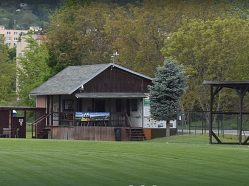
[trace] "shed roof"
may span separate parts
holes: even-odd
[[[234,89],[238,89],[236,90],[243,88],[249,87],[249,80],[233,81],[210,81],[204,80],[203,83],[205,85],[209,85],[228,88]]]
[[[110,63],[108,64],[84,65],[80,66],[70,66],[66,68],[45,82],[41,85],[30,92],[30,95],[60,95],[71,94],[81,87],[81,86],[85,84],[109,67],[118,68],[135,75],[142,77],[146,79],[152,80],[152,78],[136,72],[129,69],[116,64]]]

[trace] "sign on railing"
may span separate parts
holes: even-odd
[[[77,119],[83,121],[106,121],[110,120],[110,112],[75,112],[75,119]]]

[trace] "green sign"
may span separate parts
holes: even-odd
[[[144,105],[150,105],[150,99],[149,98],[145,98],[144,101]]]

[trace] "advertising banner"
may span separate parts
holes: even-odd
[[[110,120],[110,112],[76,112],[75,114],[75,118],[80,120],[83,121],[106,121]]]

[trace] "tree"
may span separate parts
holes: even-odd
[[[17,88],[19,98],[19,102],[26,105],[33,106],[35,105],[34,99],[29,97],[29,92],[40,85],[41,84],[50,77],[51,73],[51,71],[47,64],[49,57],[49,52],[47,47],[46,44],[42,43],[40,44],[36,41],[35,41],[31,36],[26,38],[27,42],[28,42],[28,46],[25,51],[23,56],[18,59],[17,71],[18,77],[18,90]]]
[[[114,62],[150,76],[153,76],[157,66],[163,64],[164,57],[160,51],[164,44],[164,38],[167,37],[181,26],[184,19],[196,18],[207,19],[213,19],[218,16],[222,16],[231,9],[231,4],[227,3],[206,1],[200,2],[193,1],[189,2],[183,1],[159,0],[155,2],[150,0],[140,1],[115,1],[107,0],[103,1],[77,0],[67,0],[62,7],[53,15],[48,34],[49,40],[49,49],[51,58],[48,65],[53,68],[56,73],[68,65],[75,65],[101,63],[107,63],[111,62],[111,56],[116,50],[119,54],[119,58]]]
[[[15,93],[15,88],[16,70],[14,61],[9,58],[9,50],[7,46],[3,43],[3,39],[1,36],[0,41],[0,85],[0,105],[12,105],[15,101],[16,98]]]
[[[171,34],[165,41],[165,45],[162,51],[163,55],[167,58],[175,59],[180,64],[184,65],[186,72],[189,77],[188,82],[189,87],[183,102],[185,108],[192,110],[195,106],[205,111],[209,110],[209,94],[208,87],[204,87],[202,84],[203,80],[242,80],[249,79],[249,75],[247,70],[249,67],[248,59],[249,60],[249,21],[238,18],[228,17],[223,19],[219,18],[212,20],[205,21],[200,19],[188,20],[180,27],[178,31]],[[231,104],[231,98],[229,102],[225,101],[224,97],[228,97],[223,92],[219,95],[217,104],[216,105],[217,110],[219,110],[223,107],[223,111],[234,107],[227,106]]]
[[[106,16],[109,10],[107,5],[100,3],[98,4],[77,6],[73,6],[65,7],[59,10],[53,17],[50,25],[48,34],[49,42],[48,44],[51,58],[49,62],[49,66],[53,68],[56,73],[65,67],[71,65],[78,65],[100,63],[109,63],[113,51],[110,45],[110,43],[107,39],[106,34],[103,30]]]
[[[183,94],[186,88],[186,79],[182,69],[173,61],[166,60],[163,66],[157,68],[157,70],[155,74],[155,77],[152,82],[152,86],[149,87],[150,93],[150,104],[151,110],[150,108],[151,114],[153,119],[158,120],[163,120],[167,121],[167,130],[169,133],[169,121],[176,118],[177,111],[179,107],[179,104],[180,98]]]

